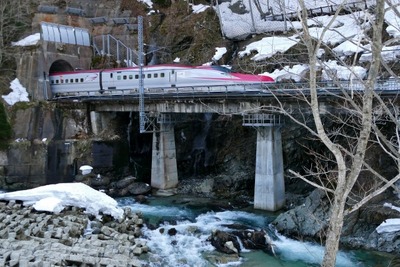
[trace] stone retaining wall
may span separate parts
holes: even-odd
[[[138,260],[138,256],[148,251],[145,241],[140,239],[143,221],[138,214],[133,213],[129,208],[125,208],[123,220],[116,221],[105,215],[102,220],[94,219],[92,215],[84,214],[81,209],[73,207],[59,214],[55,214],[36,211],[30,207],[24,207],[20,204],[13,202],[0,202],[0,266],[42,267],[51,266],[132,266],[136,267],[143,266],[142,262]]]

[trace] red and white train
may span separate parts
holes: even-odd
[[[142,68],[144,94],[154,94],[167,93],[171,91],[183,93],[187,90],[192,92],[198,88],[199,92],[206,90],[217,93],[228,90],[235,87],[240,88],[262,88],[263,83],[270,83],[275,81],[271,77],[262,75],[254,75],[231,72],[229,69],[216,65],[195,67],[180,65],[156,65],[152,66],[146,66]],[[49,77],[51,89],[54,97],[71,96],[129,95],[139,94],[139,82],[140,70],[138,66],[133,68],[92,70],[83,70],[72,72],[58,72],[50,73]]]

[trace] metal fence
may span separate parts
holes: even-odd
[[[121,41],[111,35],[101,35],[93,37],[93,46],[95,54],[103,56],[113,57],[119,65],[123,65],[128,67],[137,65],[136,63],[138,59],[138,53],[126,45]]]

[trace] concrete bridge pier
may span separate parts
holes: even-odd
[[[255,179],[254,198],[254,208],[259,209],[273,211],[281,209],[285,203],[285,192],[283,172],[283,159],[282,155],[281,132],[279,126],[266,126],[257,128],[257,140],[256,163]]]
[[[108,128],[110,124],[116,117],[117,116],[115,112],[101,112],[91,111],[90,114],[90,122],[92,133],[96,135],[100,134],[103,130]]]
[[[245,126],[252,126],[257,128],[256,168],[255,173],[254,204],[254,208],[271,211],[275,211],[281,209],[285,204],[285,189],[283,171],[283,160],[282,151],[280,118],[281,117],[269,114],[251,114],[246,116],[245,114],[243,124]]]
[[[158,189],[169,189],[177,187],[178,183],[178,177],[176,157],[176,152],[174,132],[174,127],[172,123],[166,123],[160,122],[160,131],[153,132],[152,156],[151,179],[151,186]]]

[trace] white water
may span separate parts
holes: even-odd
[[[283,260],[293,261],[301,261],[307,263],[320,264],[322,261],[324,253],[324,249],[322,246],[314,244],[307,242],[302,242],[293,240],[285,237],[279,234],[279,240],[274,242],[275,246],[276,244],[277,252]],[[341,266],[345,267],[352,266],[363,266],[362,264],[355,261],[350,254],[347,254],[343,252],[339,252],[337,255],[337,259],[336,266]]]
[[[143,231],[147,244],[151,251],[150,256],[151,267],[190,267],[229,266],[279,266],[283,267],[292,266],[317,266],[321,263],[324,251],[323,247],[312,243],[296,241],[277,234],[278,240],[274,240],[275,249],[278,256],[275,258],[264,253],[257,253],[258,258],[256,264],[254,260],[248,259],[253,253],[249,250],[245,250],[241,252],[239,261],[232,262],[228,264],[213,265],[207,259],[209,255],[213,253],[214,248],[207,239],[209,238],[213,230],[230,230],[225,226],[233,223],[244,225],[254,229],[263,229],[268,230],[268,218],[264,216],[244,211],[234,211],[208,212],[197,215],[191,210],[185,207],[171,206],[152,206],[135,203],[127,199],[119,200],[120,206],[129,206],[135,212],[142,212],[144,217],[150,217],[155,216],[172,221],[176,221],[176,225],[172,225],[167,222],[162,223],[157,229],[153,230],[145,227]],[[360,266],[364,266],[361,262],[357,262],[351,253],[340,252],[337,256],[337,267]],[[171,236],[167,233],[170,228],[175,228],[177,231],[177,235]]]

